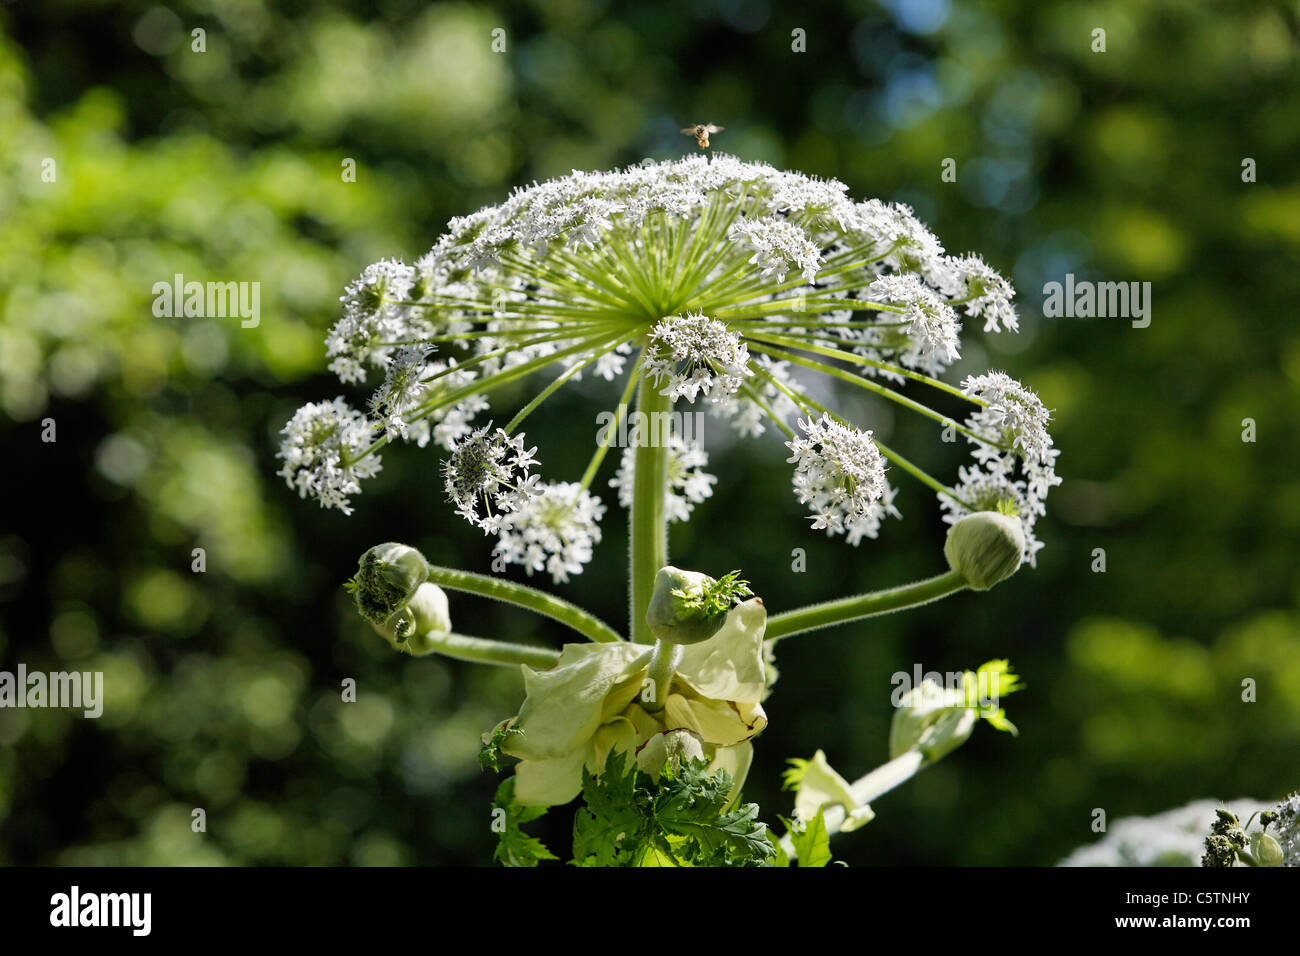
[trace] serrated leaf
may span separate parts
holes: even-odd
[[[787,823],[799,867],[824,867],[832,862],[828,833],[825,824],[823,813],[820,809],[814,818],[801,827],[792,827]]]
[[[531,806],[518,803],[514,797],[515,779],[513,775],[498,786],[493,803],[493,820],[502,819],[505,828],[499,833],[498,844],[493,854],[494,860],[506,866],[519,867],[534,867],[542,860],[554,860],[558,859],[540,840],[525,833],[520,828],[521,824],[536,820],[546,813],[547,807]]]
[[[707,774],[708,760],[699,759],[677,768],[665,767],[657,785],[622,753],[611,753],[603,774],[598,778],[584,770],[584,807],[575,815],[574,842],[574,863],[586,866],[685,866],[760,865],[775,854],[765,825],[757,820],[759,810],[756,804],[746,804],[726,812],[732,779],[725,771]]]

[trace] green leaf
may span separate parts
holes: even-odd
[[[814,819],[802,826],[796,826],[790,821],[784,820],[792,842],[799,867],[824,867],[832,862],[829,839],[822,811],[819,809]]]
[[[522,735],[523,731],[509,727],[503,724],[494,729],[491,738],[485,741],[477,756],[481,770],[486,771],[501,772],[500,759],[501,755],[500,750],[503,743],[512,735]]]
[[[493,855],[495,860],[505,866],[520,867],[534,867],[542,860],[558,860],[537,838],[529,836],[520,829],[520,825],[538,819],[546,813],[546,807],[524,805],[516,801],[514,795],[515,778],[512,776],[501,783],[496,792],[493,804],[493,827],[501,826],[498,844]]]
[[[775,855],[766,826],[757,820],[759,807],[751,803],[726,810],[732,781],[726,772],[707,773],[708,761],[701,758],[674,769],[670,763],[661,772],[658,786],[621,752],[611,752],[600,778],[584,770],[583,796],[586,804],[575,816],[574,841],[574,863],[586,866],[725,866],[762,865]]]
[[[767,835],[767,839],[774,849],[775,853],[773,857],[768,861],[767,865],[774,867],[790,867],[791,863],[790,858],[781,845],[779,840],[773,831],[769,829]]]
[[[612,751],[607,759],[605,771],[598,779],[583,767],[583,797],[586,805],[575,814],[573,851],[575,863],[582,866],[611,866],[634,865],[648,837],[640,805],[646,801],[636,786],[637,773],[634,762],[625,773],[626,754]]]

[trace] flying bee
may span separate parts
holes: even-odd
[[[700,148],[705,149],[710,147],[709,135],[720,132],[726,128],[711,123],[705,123],[681,129],[681,133],[695,137]]]

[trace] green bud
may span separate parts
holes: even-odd
[[[890,758],[894,759],[911,750],[917,750],[922,753],[927,763],[935,762],[964,743],[970,736],[978,720],[978,711],[967,705],[965,691],[942,687],[932,679],[926,679],[918,686],[904,694],[892,718],[889,739]]]
[[[656,576],[654,589],[646,613],[646,624],[657,639],[670,644],[694,644],[707,640],[721,629],[732,606],[739,600],[752,594],[746,582],[737,579],[738,572],[731,572],[720,580],[701,573],[665,566]]]
[[[358,612],[381,632],[391,632],[396,640],[403,641],[415,631],[415,615],[407,606],[428,576],[427,562],[419,551],[404,545],[390,542],[370,548],[360,559],[358,572],[345,586],[354,596]]]
[[[957,521],[949,531],[945,545],[944,552],[951,568],[962,576],[971,589],[979,591],[987,590],[1015,573],[1022,562],[1025,542],[1022,526],[1018,518],[996,512],[983,511],[970,514]]]
[[[1283,862],[1283,851],[1278,841],[1264,831],[1257,831],[1251,835],[1250,852],[1257,866],[1274,867],[1280,867]]]
[[[1231,867],[1236,861],[1236,846],[1223,834],[1211,834],[1205,838],[1205,851],[1201,861],[1202,867]]]
[[[444,591],[436,585],[428,582],[421,584],[408,604],[384,625],[374,627],[395,649],[416,656],[423,656],[439,649],[439,639],[451,631],[451,625],[448,600]],[[404,637],[397,636],[404,633]]]
[[[637,754],[636,759],[638,768],[649,775],[657,782],[661,772],[667,766],[674,774],[682,765],[705,757],[702,741],[698,735],[688,729],[675,729],[656,734],[645,743]]]

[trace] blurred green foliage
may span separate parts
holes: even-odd
[[[57,710],[0,710],[0,863],[487,863],[492,780],[476,768],[477,735],[517,708],[523,681],[510,671],[398,657],[351,612],[339,586],[372,543],[405,539],[438,563],[484,570],[490,545],[439,501],[435,451],[394,450],[349,519],[299,500],[275,477],[276,432],[299,404],[344,391],[325,373],[322,340],[345,282],[375,258],[423,253],[446,223],[533,179],[694,149],[677,128],[703,119],[727,125],[717,148],[847,182],[854,194],[910,201],[952,251],[976,250],[1017,282],[1025,328],[1020,337],[969,335],[960,373],[1001,366],[1038,389],[1055,414],[1065,485],[1053,495],[1039,564],[991,592],[788,641],[746,794],[771,822],[790,807],[778,787],[783,760],[822,749],[853,778],[885,759],[892,672],[960,669],[1008,655],[1029,686],[1009,704],[1020,738],[985,734],[880,803],[871,826],[836,841],[835,856],[854,863],[1050,863],[1091,838],[1092,810],[1150,814],[1200,797],[1277,796],[1300,784],[1300,477],[1296,476],[1300,337],[1286,304],[1300,298],[1300,86],[1297,2],[847,0],[784,10],[766,0],[537,0],[524,4],[185,0],[169,3],[51,0],[0,7],[0,430],[10,460],[0,541],[0,668],[104,670],[108,702],[97,722]],[[717,573],[738,566],[774,610],[940,571],[943,527],[931,496],[905,484],[902,521],[857,550],[811,535],[792,495],[779,438],[734,446],[709,433],[717,494],[672,534],[675,563]],[[1150,328],[1115,319],[1043,319],[1041,288],[1065,276],[1154,283]],[[262,282],[262,323],[153,317],[151,286],[173,276]],[[585,463],[591,437],[581,427],[611,396],[584,384],[552,401],[530,432],[554,462]],[[624,622],[621,514],[610,512],[601,559],[561,591],[617,625]],[[562,642],[564,630],[497,605],[455,597],[452,618],[472,633]],[[864,406],[860,416],[927,467],[951,474],[963,453],[921,424]],[[566,845],[562,812],[534,828],[550,845]],[[791,573],[791,549],[806,548],[808,574]],[[358,680],[358,703],[340,702],[342,679]],[[940,181],[944,158],[957,159],[958,182]],[[39,441],[45,417],[57,421],[57,443]],[[207,833],[190,831],[194,807],[206,809]],[[1257,681],[1257,703],[1241,702],[1243,678]],[[357,160],[357,182],[341,181],[343,159]],[[791,52],[794,29],[806,31],[807,54]],[[206,549],[207,572],[190,571],[196,547]],[[192,29],[205,30],[206,53],[191,51]]]

